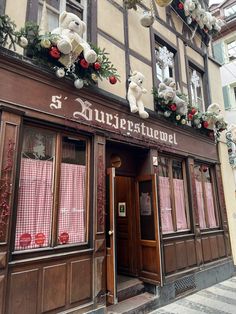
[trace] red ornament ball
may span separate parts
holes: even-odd
[[[203,172],[207,172],[208,171],[208,167],[206,166],[202,166],[202,170]]]
[[[97,69],[97,71],[101,68],[101,64],[99,62],[95,62],[93,66],[96,71]]]
[[[172,111],[176,111],[177,107],[176,104],[172,103],[174,104],[170,104],[170,108]]]
[[[193,115],[198,111],[194,108],[192,108],[191,113]]]
[[[203,122],[203,127],[206,128],[209,126],[209,123],[206,121]]]
[[[117,80],[118,79],[114,76],[110,76],[109,79],[110,84],[116,84]]]
[[[182,2],[181,1],[178,5],[178,8],[181,10],[183,10],[184,6]]]
[[[89,63],[84,59],[81,59],[80,62],[81,67],[85,69],[87,69],[89,67]]]
[[[188,119],[191,120],[193,119],[193,114],[189,113],[188,115]]]
[[[61,54],[57,47],[51,47],[49,51],[49,55],[53,58],[55,59],[59,59],[61,55]]]

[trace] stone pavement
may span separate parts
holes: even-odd
[[[151,314],[197,314],[201,313],[214,314],[222,314],[229,313],[236,314],[236,277],[232,277],[232,278],[200,291],[193,294],[180,299],[166,306],[160,308],[150,313]]]

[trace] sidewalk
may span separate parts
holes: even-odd
[[[197,314],[201,313],[214,314],[222,314],[229,313],[236,314],[236,277],[232,277],[232,278],[210,287],[206,289],[200,291],[196,293],[180,299],[168,305],[158,309],[149,314]]]

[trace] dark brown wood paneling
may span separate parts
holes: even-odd
[[[0,300],[4,300],[4,288],[5,276],[0,276]],[[0,314],[4,314],[3,305],[2,301],[0,304]]]
[[[212,257],[211,256],[211,249],[210,242],[208,237],[204,237],[206,238],[202,238],[202,244],[203,256],[204,262],[208,262],[211,261]]]
[[[223,235],[218,235],[217,237],[218,247],[219,253],[219,257],[223,257],[226,256],[226,251],[224,237]]]
[[[169,243],[164,245],[164,255],[165,271],[166,273],[170,273],[175,271],[177,266],[175,249],[175,245],[173,243]]]
[[[37,314],[37,301],[38,289],[39,273],[39,269],[32,269],[30,270],[13,273],[10,274],[10,289],[8,311],[7,313],[12,314],[17,314],[21,313],[28,314]]]
[[[59,264],[51,266],[45,267],[44,266],[43,273],[43,285],[42,290],[43,288],[42,301],[42,312],[44,312],[57,309],[66,305],[66,265],[64,262],[63,264]]]
[[[196,253],[195,244],[194,240],[187,240],[186,242],[187,258],[188,262],[188,266],[192,266],[197,264]]]
[[[176,255],[177,265],[177,269],[182,269],[186,267],[187,267],[187,255],[185,241],[181,241],[176,242]]]
[[[97,257],[94,262],[95,263],[94,272],[95,281],[94,290],[94,294],[96,298],[97,296],[97,303],[103,303],[103,301],[105,301],[106,285],[105,275],[104,275],[106,272],[106,258],[103,256],[99,257]]]
[[[148,272],[155,273],[158,271],[157,262],[157,261],[159,257],[157,256],[156,249],[155,247],[148,247],[142,246],[142,271],[146,271]]]
[[[4,269],[6,266],[7,253],[5,251],[4,253],[0,253],[0,269]]]
[[[78,302],[81,301],[92,298],[92,263],[91,259],[82,259],[84,260],[75,261],[71,262],[71,268],[70,289],[70,303]]]
[[[218,247],[217,242],[217,238],[216,236],[212,236],[209,238],[211,247],[212,260],[218,259],[219,255]]]

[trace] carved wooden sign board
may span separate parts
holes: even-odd
[[[166,125],[152,118],[146,119],[142,119],[136,114],[132,114],[128,112],[128,108],[122,108],[122,105],[116,102],[112,103],[107,101],[100,96],[95,95],[86,91],[66,87],[60,88],[62,84],[58,87],[50,81],[49,82],[26,76],[3,69],[0,73],[0,94],[1,99],[5,104],[8,102],[24,110],[27,116],[32,115],[30,110],[50,114],[50,116],[60,117],[68,121],[75,121],[82,125],[87,125],[94,128],[109,132],[109,134],[117,134],[122,136],[130,142],[134,139],[141,140],[144,145],[152,146],[156,145],[171,151],[175,150],[177,151],[193,154],[205,157],[207,153],[208,158],[217,160],[216,145],[212,142],[200,138],[180,128],[174,126]]]

